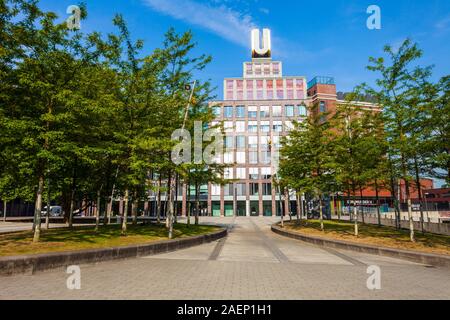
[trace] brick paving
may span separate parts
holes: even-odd
[[[217,220],[204,218],[201,223],[217,223],[234,226],[228,238],[209,244],[163,255],[81,266],[81,290],[69,291],[66,286],[67,275],[63,268],[31,275],[22,275],[10,277],[0,277],[0,299],[69,299],[73,300],[90,299],[196,299],[205,300],[254,299],[258,300],[281,299],[450,299],[450,269],[433,268],[401,260],[341,250],[328,250],[276,235],[270,232],[270,226],[275,220],[268,218],[225,218]],[[368,276],[366,272],[369,265],[378,265],[382,272],[382,289],[377,291],[367,290],[366,283]]]

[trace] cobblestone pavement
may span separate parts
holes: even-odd
[[[269,218],[245,218],[202,219],[202,223],[220,223],[231,228],[228,238],[209,244],[163,255],[81,266],[81,290],[69,291],[66,286],[67,274],[61,269],[36,274],[0,278],[0,299],[200,299],[204,300],[253,299],[259,300],[282,299],[450,299],[450,270],[442,268],[433,268],[396,259],[340,250],[324,249],[273,234],[269,226],[276,221]],[[381,290],[371,291],[367,289],[366,282],[368,278],[367,269],[371,264],[381,267],[382,277]]]

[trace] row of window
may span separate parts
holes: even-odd
[[[280,136],[275,136],[271,138],[270,136],[226,136],[224,140],[224,147],[227,149],[257,149],[258,145],[262,150],[268,150],[270,146],[276,148],[281,148],[280,140]]]
[[[224,192],[224,196],[247,196],[247,185],[242,183],[238,183],[234,185],[232,184],[225,185],[223,188]],[[260,185],[257,183],[249,183],[249,196],[259,196],[260,192],[261,192],[263,196],[272,196],[272,183],[262,183],[262,190],[260,190]],[[217,185],[212,185],[212,196],[221,196],[221,187]]]
[[[272,168],[268,167],[262,168],[249,168],[247,173],[247,168],[236,168],[235,172],[233,168],[226,168],[224,171],[224,179],[228,179],[231,180],[235,179],[244,180],[272,180]]]
[[[222,108],[216,105],[213,109],[214,115],[219,118],[222,117],[222,110],[223,108],[223,118],[246,118],[246,116],[251,119],[258,119],[258,114],[261,119],[273,117],[282,117],[283,113],[283,106],[259,106],[261,107],[253,106],[248,106],[248,109],[244,106],[225,106]],[[284,113],[285,117],[293,117],[297,116],[302,117],[307,117],[307,110],[306,106],[302,105],[295,106],[293,105],[285,105],[284,108]]]
[[[246,74],[249,75],[272,75],[270,74],[276,75],[280,75],[281,70],[279,69],[281,68],[280,63],[276,62],[271,62],[273,63],[263,63],[265,64],[257,63],[246,63],[245,68]]]
[[[226,133],[242,133],[247,132],[252,133],[256,133],[260,132],[265,133],[270,133],[271,131],[280,133],[285,132],[289,132],[294,128],[293,121],[284,121],[284,125],[282,121],[272,121],[272,126],[270,121],[261,121],[259,124],[258,121],[249,121],[248,124],[244,121],[238,121],[234,122],[230,121],[224,121],[224,128]],[[214,127],[218,125],[218,122],[213,122],[212,125]]]
[[[261,150],[261,152],[256,151],[252,151],[244,152],[246,151],[228,152],[223,153],[223,162],[220,156],[216,157],[214,160],[215,163],[220,164],[220,163],[227,164],[251,164],[255,165],[259,164],[268,165],[272,163],[272,152],[268,151]]]

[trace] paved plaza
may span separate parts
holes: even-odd
[[[202,218],[201,223],[219,223],[229,228],[230,233],[227,238],[216,242],[162,255],[81,266],[81,290],[69,290],[66,285],[67,275],[63,268],[31,275],[0,277],[0,299],[186,299],[217,300],[242,299],[271,300],[276,299],[450,299],[450,269],[436,268],[390,258],[347,251],[322,248],[273,234],[269,226],[277,221],[272,218],[243,218]],[[381,290],[370,291],[366,284],[368,278],[367,267],[375,264],[381,268]]]

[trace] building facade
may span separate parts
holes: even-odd
[[[225,153],[219,161],[230,166],[225,173],[225,178],[236,181],[223,187],[214,185],[208,186],[207,208],[209,213],[214,216],[253,216],[272,216],[297,212],[295,194],[284,194],[280,196],[279,191],[273,184],[273,178],[276,178],[278,164],[277,161],[281,137],[289,134],[294,121],[304,121],[308,115],[308,106],[317,105],[319,112],[333,113],[339,102],[334,79],[330,77],[316,77],[308,83],[305,76],[287,76],[283,74],[283,65],[281,61],[274,61],[271,56],[270,31],[265,28],[263,38],[265,43],[260,47],[258,30],[252,32],[252,61],[244,62],[242,77],[224,79],[223,100],[210,102],[217,120],[212,125],[223,123],[225,131]],[[365,104],[371,109],[373,104]]]

